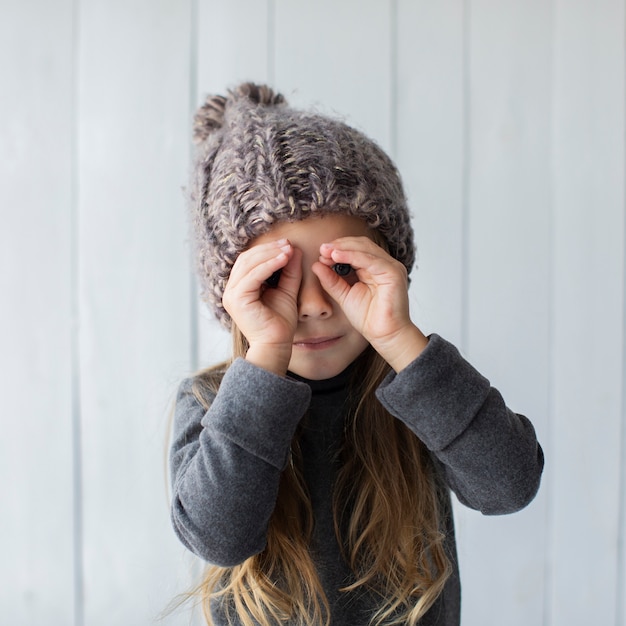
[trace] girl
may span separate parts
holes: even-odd
[[[242,84],[226,97],[210,97],[196,115],[195,134],[199,147],[191,202],[200,277],[206,301],[234,337],[233,358],[182,383],[177,400],[171,455],[173,527],[184,545],[210,564],[198,589],[208,624],[459,625],[460,589],[449,492],[452,488],[461,502],[488,515],[514,512],[530,502],[538,489],[544,459],[529,420],[508,410],[499,393],[440,336],[426,337],[410,319],[407,288],[415,253],[410,219],[399,175],[389,158],[369,138],[340,122],[290,109],[283,98],[265,86]]]

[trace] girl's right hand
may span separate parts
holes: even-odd
[[[256,365],[280,375],[285,375],[290,360],[294,335],[298,320],[297,297],[302,277],[301,262],[302,253],[284,238],[273,242],[256,245],[241,253],[234,264],[223,297],[223,306],[249,343],[246,359]],[[269,287],[266,282],[277,270],[281,270],[280,278],[276,287]]]

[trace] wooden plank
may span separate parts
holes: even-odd
[[[554,93],[554,236],[553,443],[554,466],[552,480],[551,552],[553,575],[549,608],[549,625],[562,626],[578,623],[616,624],[616,587],[620,475],[620,436],[623,417],[621,390],[624,380],[623,360],[624,236],[624,76],[624,1],[592,1],[572,3],[561,1],[555,3],[556,27]]]
[[[243,81],[266,82],[271,80],[270,53],[270,37],[271,0],[233,0],[226,3],[216,0],[199,0],[198,11],[198,39],[197,78],[199,102],[208,93],[224,93],[226,89]]]
[[[196,104],[200,105],[208,94],[225,94],[226,90],[244,81],[271,83],[271,34],[272,0],[236,0],[229,2],[218,0],[200,0],[198,18],[197,90]],[[225,331],[203,304],[199,304],[197,318],[197,334],[198,366],[203,367],[214,364],[232,354],[230,334]]]
[[[463,193],[464,189],[463,8],[461,0],[432,3],[427,0],[403,0],[398,3],[397,24],[397,114],[395,134],[397,138],[397,164],[403,177],[412,214],[418,251],[417,269],[413,270],[411,288],[413,314],[425,333],[437,332],[459,346],[462,338],[463,294]]]
[[[130,3],[118,0],[105,3],[85,0],[80,7],[80,223],[81,371],[83,407],[85,624],[151,624],[174,595],[189,588],[187,554],[171,530],[165,484],[165,441],[168,412],[178,381],[190,369],[190,302],[189,260],[186,251],[187,227],[182,186],[186,181],[189,151],[190,1],[146,0]],[[187,623],[189,617],[174,615],[163,623]]]
[[[465,346],[471,361],[499,388],[511,408],[530,417],[542,442],[546,445],[550,393],[549,360],[551,281],[550,217],[551,205],[550,155],[552,33],[551,6],[541,0],[512,0],[496,6],[487,0],[480,0],[469,4],[465,33],[467,62],[467,220],[465,270],[466,289]],[[545,487],[530,507],[513,516],[486,518],[467,512],[461,517],[464,594],[463,621],[469,624],[523,626],[542,623],[546,539],[545,520],[548,494]]]
[[[392,13],[388,2],[363,3],[358,0],[319,0],[313,3],[302,0],[276,0],[275,15],[275,40],[274,67],[275,83],[294,105],[309,107],[314,104],[320,111],[346,117],[348,122],[379,142],[385,150],[390,151],[392,147],[392,41]]]
[[[2,532],[0,536],[0,621],[6,624],[74,624],[75,602],[74,586],[73,447],[72,288],[72,218],[73,78],[72,74],[73,30],[72,1],[49,2],[40,1],[27,3],[4,1],[0,29],[0,73],[2,77],[2,96],[0,100],[0,204],[3,222],[0,231],[0,289],[2,296],[0,311],[0,359],[3,435],[0,441],[0,480],[2,484]]]

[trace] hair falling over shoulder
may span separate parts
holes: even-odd
[[[451,565],[444,548],[441,490],[429,454],[419,439],[385,410],[373,394],[389,370],[388,366],[375,351],[367,349],[353,378],[362,383],[355,390],[361,400],[346,424],[341,466],[334,494],[335,530],[346,559],[355,575],[355,581],[344,592],[365,588],[380,598],[380,606],[370,621],[371,626],[406,624],[414,626],[435,602],[451,572]],[[232,622],[250,626],[290,623],[314,626],[330,623],[330,609],[308,548],[314,525],[312,509],[301,469],[302,462],[297,432],[292,445],[291,461],[282,476],[276,505],[268,530],[265,551],[232,568],[208,566],[203,579],[192,593],[201,603],[207,624],[213,625],[210,606],[215,602],[225,608]],[[207,392],[215,393],[229,362],[204,371],[196,380],[193,393],[204,403]],[[235,326],[233,330],[234,357],[245,356],[248,344]]]

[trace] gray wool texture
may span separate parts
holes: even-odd
[[[302,427],[299,440],[303,457],[303,475],[311,500],[315,523],[310,549],[331,608],[333,626],[364,626],[380,603],[380,598],[366,590],[339,591],[356,580],[340,548],[334,529],[333,491],[338,467],[336,452],[342,444],[346,420],[358,398],[351,394],[345,373],[326,381],[306,381],[275,375],[238,358],[225,373],[218,392],[207,399],[210,407],[207,411],[193,394],[191,378],[182,383],[177,398],[170,458],[173,499],[171,511],[173,528],[184,545],[203,560],[229,568],[266,549],[268,523],[274,511],[282,471],[288,461],[291,443],[298,424]],[[431,335],[425,351],[401,373],[390,372],[375,394],[386,410],[403,422],[427,446],[439,477],[464,505],[488,515],[508,514],[527,506],[539,488],[544,462],[543,453],[530,420],[509,410],[499,392],[463,358],[455,347],[437,335]],[[447,488],[442,494],[441,511],[442,531],[453,571],[437,601],[420,622],[420,626],[460,626],[460,583],[452,512]],[[218,601],[210,604],[216,626],[229,624]]]
[[[409,211],[399,173],[391,160],[377,144],[345,123],[317,114],[296,110],[288,106],[284,97],[265,86],[245,82],[223,96],[209,96],[195,116],[194,137],[198,145],[190,195],[191,217],[202,297],[224,326],[230,328],[231,320],[222,305],[222,296],[235,260],[254,238],[268,231],[273,224],[282,221],[298,221],[314,215],[339,213],[359,217],[384,237],[391,255],[404,264],[409,274],[415,262],[415,247]]]

